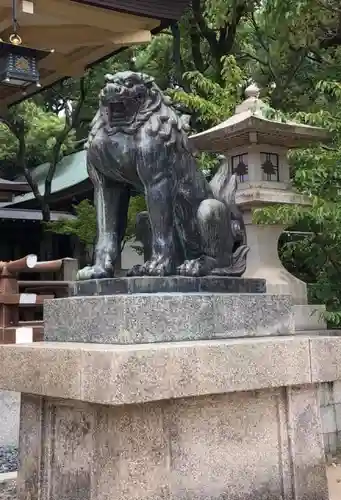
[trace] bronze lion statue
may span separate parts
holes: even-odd
[[[245,272],[247,251],[245,229],[242,216],[235,203],[236,179],[233,175],[230,180],[222,167],[209,184],[200,169],[189,147],[185,121],[149,75],[127,71],[107,76],[99,98],[99,109],[93,121],[87,145],[87,165],[90,178],[94,186],[94,198],[97,215],[97,235],[94,264],[79,271],[78,280],[114,277],[114,269],[126,228],[129,200],[132,192],[145,193],[148,210],[148,227],[150,231],[151,252],[150,259],[141,266],[135,266],[128,274],[135,275],[165,276],[169,275],[198,276],[213,274],[235,276],[240,276]]]

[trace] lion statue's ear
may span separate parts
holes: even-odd
[[[154,83],[155,82],[155,78],[149,75],[147,75],[143,74],[143,81],[146,85],[150,85]]]
[[[108,73],[106,74],[105,74],[104,78],[104,82],[107,83],[109,83],[113,81],[114,79],[114,75],[113,75],[109,73]]]

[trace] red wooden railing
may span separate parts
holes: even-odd
[[[69,281],[18,281],[18,275],[25,272],[34,273],[54,273],[61,270],[65,262],[70,262],[70,259],[61,259],[52,261],[38,262],[37,257],[31,254],[19,260],[7,262],[0,261],[0,343],[29,343],[43,340],[43,332],[42,307],[45,300],[57,297],[66,297],[69,293]],[[34,317],[41,316],[38,320]]]

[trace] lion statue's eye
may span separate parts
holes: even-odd
[[[131,80],[126,80],[125,82],[125,86],[128,87],[132,87],[134,86],[134,82]]]

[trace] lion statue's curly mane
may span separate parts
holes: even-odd
[[[112,107],[112,112],[115,113],[115,106],[118,102],[122,105],[122,101],[117,101],[117,97],[114,89],[119,85],[127,85],[127,81],[136,82],[133,78],[134,73],[125,72],[120,74],[122,76],[119,80],[118,75],[107,75],[106,77],[108,84],[102,91],[100,97],[100,106],[91,124],[87,147],[90,146],[99,129],[103,128],[109,136],[118,133],[118,132],[131,135],[136,133],[141,127],[145,127],[146,133],[154,137],[158,136],[164,141],[165,145],[178,142],[180,138],[183,148],[189,149],[188,142],[188,136],[182,131],[188,131],[189,127],[185,118],[178,113],[172,105],[171,99],[163,93],[156,84],[153,78],[146,75],[140,75],[144,85],[145,92],[142,95],[138,90],[139,85],[133,85],[126,87],[127,91],[126,99],[133,99],[139,104],[138,111],[134,117],[134,121],[129,120],[118,122],[112,127],[108,119],[108,108]]]
[[[167,275],[178,274],[195,276],[209,274],[241,275],[245,271],[247,248],[242,217],[234,202],[236,183],[235,177],[228,179],[222,169],[209,185],[197,165],[188,143],[188,124],[158,87],[150,76],[133,72],[123,72],[106,76],[106,84],[100,94],[98,111],[92,123],[87,145],[87,164],[90,177],[94,185],[94,196],[97,213],[97,239],[94,265],[79,271],[79,279],[99,278],[113,276],[115,263],[125,231],[129,198],[133,192],[145,193],[148,209],[144,226],[144,237],[149,230],[150,258],[143,266],[135,266],[130,273],[134,275]]]

